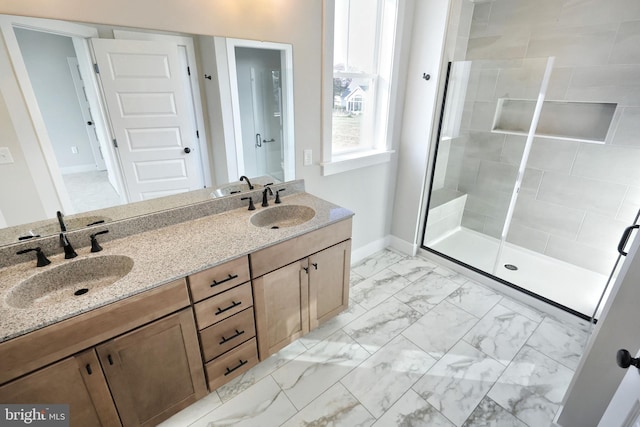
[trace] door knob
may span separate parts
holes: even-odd
[[[93,122],[92,121],[87,121],[87,125],[91,125],[89,126],[93,125]]]
[[[634,366],[640,370],[640,358],[633,358],[629,352],[625,349],[621,349],[617,351],[616,359],[617,365],[622,368],[626,369],[630,366]]]
[[[189,147],[185,147],[184,150],[184,152],[188,154],[189,152],[190,154],[191,150]]]

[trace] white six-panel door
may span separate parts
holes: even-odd
[[[187,73],[179,65],[177,45],[166,42],[101,39],[93,39],[92,43],[95,54],[107,109],[111,120],[114,135],[118,145],[117,150],[130,202],[149,199],[197,189],[204,187],[203,175],[194,124],[188,102],[188,96],[182,84],[181,73]]]

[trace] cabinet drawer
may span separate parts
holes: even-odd
[[[230,289],[249,280],[249,275],[248,258],[245,256],[189,276],[188,277],[189,285],[194,303]]]
[[[249,282],[208,299],[195,304],[195,312],[198,329],[201,330],[209,326],[219,322],[253,305],[252,291],[250,282]]]
[[[350,218],[336,223],[269,247],[260,250],[250,255],[251,263],[251,274],[252,278],[258,277],[329,247],[344,241],[350,239],[352,228],[352,220]]]
[[[255,326],[253,309],[249,308],[201,331],[200,336],[201,344],[205,361],[211,360],[251,338],[255,337]]]
[[[252,367],[257,364],[258,360],[256,344],[256,339],[253,338],[243,344],[220,357],[206,364],[205,369],[207,375],[209,390],[212,391],[234,378],[240,375],[248,370]]]

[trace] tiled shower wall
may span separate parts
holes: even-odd
[[[465,58],[473,61],[462,121],[461,136],[451,141],[444,186],[468,194],[462,222],[463,226],[496,237],[500,236],[525,143],[525,136],[491,132],[498,97],[536,100],[548,56],[556,56],[546,99],[618,104],[604,145],[552,138],[535,138],[507,240],[518,245],[605,274],[609,272],[617,253],[615,249],[623,229],[632,221],[640,206],[640,0],[497,0],[474,4]]]

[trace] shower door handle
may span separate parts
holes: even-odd
[[[640,224],[635,224],[637,225],[630,226],[625,229],[623,233],[617,249],[620,254],[624,256],[625,256],[629,253],[623,251],[627,243],[631,233],[634,230],[632,229],[636,229],[640,228]]]
[[[260,133],[257,133],[255,136],[255,141],[256,141],[255,145],[257,148],[262,147],[262,138]]]

